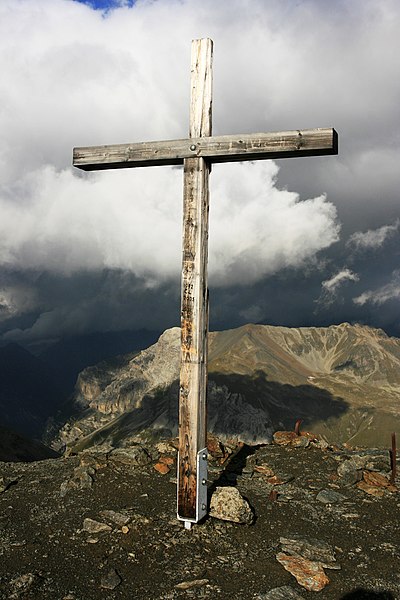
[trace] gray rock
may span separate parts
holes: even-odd
[[[40,584],[43,578],[33,573],[27,573],[14,578],[10,583],[10,585],[12,592],[8,597],[10,599],[17,599],[24,595],[30,591],[39,584]]]
[[[325,504],[331,504],[341,502],[347,499],[346,498],[345,496],[333,490],[327,489],[325,489],[320,491],[316,497],[317,500]]]
[[[118,512],[111,510],[104,510],[100,512],[101,516],[112,522],[119,526],[123,526],[128,524],[131,520],[131,516]]]
[[[255,595],[255,600],[303,600],[304,597],[299,594],[295,589],[290,586],[281,586],[283,587],[275,588],[264,594],[265,593]]]
[[[202,587],[209,583],[209,579],[196,579],[198,580],[184,581],[176,585],[175,586],[176,589],[181,590],[187,590],[193,588],[197,588]]]
[[[138,466],[144,466],[148,464],[152,461],[151,457],[144,447],[137,445],[132,447],[126,448],[118,448],[113,450],[110,454],[110,458],[119,462],[126,464]]]
[[[77,486],[71,482],[73,481],[71,480],[67,480],[62,483],[60,487],[60,495],[61,497],[65,497],[68,492],[69,491],[73,489],[77,489]]]
[[[326,440],[321,438],[322,439],[317,439],[316,441],[312,441],[312,445],[322,450],[326,450],[330,445]]]
[[[0,493],[2,493],[6,490],[8,486],[7,482],[4,477],[0,477]]]
[[[83,530],[93,534],[97,533],[108,532],[112,531],[112,528],[108,525],[89,518],[85,518],[83,524]]]
[[[340,567],[336,562],[336,557],[333,547],[325,541],[314,538],[304,538],[300,536],[294,536],[290,538],[281,537],[279,541],[282,546],[282,551],[293,556],[299,556],[308,560],[318,562],[325,568],[340,569]]]
[[[17,481],[16,479],[8,479],[1,476],[0,479],[0,493],[2,493],[9,489],[10,486],[18,482]]]
[[[356,456],[347,460],[338,465],[337,473],[344,483],[348,485],[352,485],[361,480],[362,476],[362,470],[365,466],[368,460],[367,456],[360,457]]]
[[[244,474],[252,474],[257,461],[257,458],[255,454],[246,457],[246,461],[245,465],[242,470],[243,475]]]
[[[210,504],[210,516],[219,519],[238,523],[251,524],[254,520],[254,515],[248,503],[241,495],[237,488],[228,486],[226,487],[217,487],[216,491],[213,493]]]
[[[391,468],[388,452],[377,449],[365,449],[355,452],[353,452],[352,455],[341,463],[338,468],[338,473],[341,477],[345,477],[347,472],[353,470],[358,470],[359,472],[363,469],[374,471],[390,472]]]
[[[102,577],[101,580],[100,586],[105,589],[114,590],[117,586],[121,584],[122,580],[122,579],[114,568],[111,568],[107,573],[107,574]]]
[[[60,487],[60,494],[62,498],[70,491],[76,489],[90,489],[93,484],[93,476],[95,473],[95,469],[92,467],[85,467],[81,465],[74,469],[72,477],[68,480],[63,482]]]

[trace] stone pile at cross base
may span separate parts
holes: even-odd
[[[175,518],[176,439],[164,440],[153,445],[148,442],[104,451],[95,448],[59,459],[30,463],[0,463],[0,502],[2,534],[0,545],[0,589],[5,589],[6,598],[79,600],[83,598],[104,598],[104,593],[117,594],[116,598],[171,598],[208,597],[269,600],[300,600],[315,592],[324,600],[365,598],[392,599],[400,596],[400,579],[392,564],[400,557],[400,535],[397,524],[400,502],[397,481],[393,481],[389,451],[329,445],[319,437],[308,433],[275,432],[273,444],[253,447],[209,436],[210,470],[209,494],[210,517],[188,532]]]

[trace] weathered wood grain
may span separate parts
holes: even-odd
[[[212,163],[235,162],[305,156],[327,155],[338,154],[338,137],[336,132],[332,127],[315,129],[236,135],[205,137],[196,137],[186,139],[163,141],[75,148],[73,155],[73,165],[84,170],[93,170],[168,165],[182,165],[185,158],[201,157]],[[204,126],[193,131],[205,131]]]
[[[179,464],[178,515],[182,518],[195,519],[196,513],[197,453],[206,446],[206,398],[207,376],[206,371],[207,347],[208,311],[207,276],[208,232],[208,187],[209,169],[203,159],[186,159],[184,167],[184,186],[185,198],[182,272],[181,346],[180,394],[179,405]]]
[[[209,191],[209,176],[212,163],[248,161],[281,158],[338,154],[338,137],[334,128],[326,128],[237,135],[212,136],[212,41],[208,39],[192,41],[191,76],[190,120],[189,138],[185,139],[74,148],[73,165],[87,171],[96,170],[164,165],[184,165],[184,196],[181,324],[181,350],[178,483],[178,517],[185,520],[185,525],[199,520],[205,513],[205,507],[200,515],[197,511],[197,484],[200,477],[197,471],[197,455],[206,445],[207,338],[208,334],[208,300],[207,277]]]
[[[179,518],[196,522],[197,482],[197,453],[206,446],[206,415],[208,300],[207,277],[208,244],[209,184],[210,166],[204,158],[191,157],[184,160],[184,198],[181,309],[181,359],[179,413],[178,514]],[[192,44],[190,124],[190,135],[202,136],[211,134],[212,90],[212,40],[195,40]]]

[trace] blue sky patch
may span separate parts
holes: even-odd
[[[96,10],[105,11],[111,10],[122,6],[126,6],[130,7],[134,5],[136,0],[74,0],[80,3],[85,4]]]

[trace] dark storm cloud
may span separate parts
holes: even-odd
[[[90,331],[141,327],[162,328],[178,322],[182,178],[181,170],[164,168],[85,174],[70,168],[72,146],[181,137],[187,135],[190,39],[208,36],[214,38],[214,132],[218,134],[334,126],[339,132],[339,156],[214,167],[212,175],[210,237],[211,324],[219,327],[257,321],[295,325],[355,320],[395,328],[399,258],[396,246],[400,213],[398,106],[400,93],[398,38],[400,7],[396,0],[343,2],[234,0],[163,0],[113,3],[121,6],[103,13],[73,0],[23,0],[0,3],[1,112],[0,191],[0,323],[6,338],[26,340]]]
[[[24,327],[19,326],[18,319],[14,319],[11,326],[3,323],[3,340],[14,341],[33,346],[38,343],[72,335],[86,334],[95,331],[118,331],[140,329],[147,325],[157,331],[176,324],[176,316],[179,312],[179,280],[158,285],[156,291],[147,282],[126,271],[113,270],[97,272],[89,271],[73,274],[68,277],[52,274],[44,274],[36,281],[36,307],[31,312],[29,322],[24,321]]]

